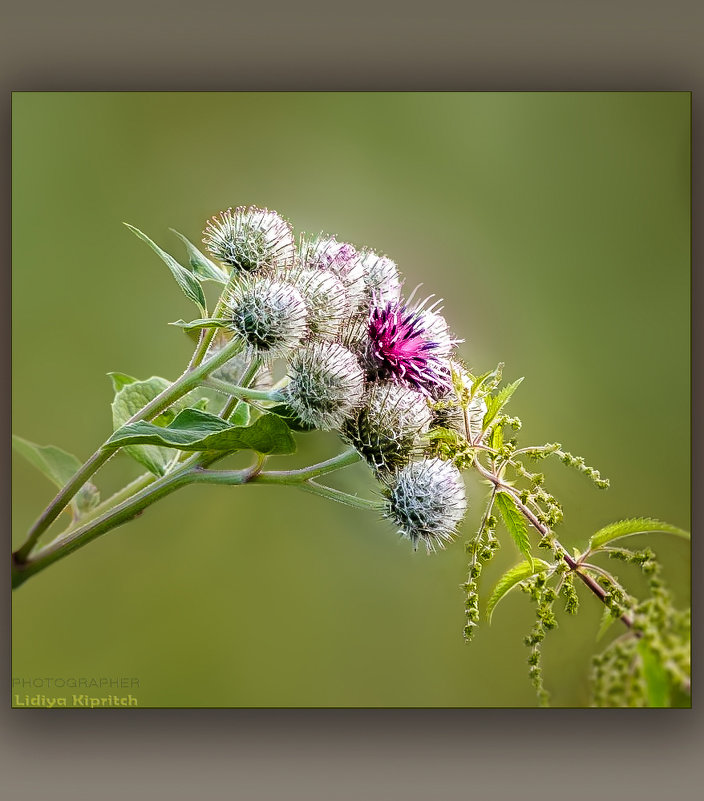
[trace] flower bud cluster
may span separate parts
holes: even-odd
[[[399,271],[393,260],[370,249],[360,249],[329,234],[304,235],[296,243],[290,224],[275,212],[250,206],[228,209],[207,223],[203,240],[210,254],[231,270],[223,315],[228,336],[240,338],[247,353],[260,359],[270,368],[273,360],[283,358],[287,363],[287,378],[280,392],[286,411],[304,427],[336,431],[356,448],[382,483],[388,501],[386,514],[415,546],[422,540],[430,552],[450,540],[466,510],[465,494],[459,471],[451,462],[429,457],[426,435],[433,428],[448,427],[469,438],[479,436],[484,411],[479,401],[465,409],[453,388],[452,359],[457,341],[451,334],[438,302],[403,300]]]

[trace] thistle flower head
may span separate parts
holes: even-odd
[[[313,237],[301,237],[298,250],[301,265],[305,268],[330,272],[337,276],[344,286],[352,303],[356,304],[361,301],[365,293],[364,272],[358,253],[352,245],[338,242],[334,236],[320,234]]]
[[[241,338],[248,348],[259,356],[272,359],[285,355],[293,348],[299,345],[307,333],[307,311],[305,303],[299,291],[289,283],[265,275],[261,277],[243,278],[232,287],[227,302],[227,318],[229,327],[235,335]]]
[[[419,541],[423,541],[428,552],[435,551],[437,547],[442,548],[454,538],[458,524],[463,520],[466,509],[465,489],[460,472],[451,462],[433,458],[413,462],[398,471],[387,484],[387,504],[384,516],[391,519],[399,528],[399,534],[411,540],[415,550]]]
[[[380,383],[376,382],[369,385],[358,413],[346,423],[342,430],[343,435],[378,473],[392,472],[410,461],[418,451],[421,434],[428,430],[431,420],[431,415],[426,396],[408,387],[390,382]]]
[[[361,400],[364,387],[364,375],[356,357],[340,344],[331,342],[312,342],[295,351],[290,360],[288,374],[289,382],[282,391],[285,402],[305,426],[326,430],[339,429]]]
[[[401,285],[396,264],[390,258],[378,254],[370,250],[364,250],[360,255],[360,261],[363,271],[365,290],[365,299],[368,303],[373,302],[377,305],[383,306],[390,301],[398,301],[400,297]]]
[[[373,306],[369,317],[368,340],[366,357],[371,376],[405,384],[428,395],[442,388],[450,388],[449,371],[443,360],[443,348],[431,338],[424,325],[420,306],[410,310],[402,301],[390,301],[384,306]]]
[[[306,304],[308,311],[308,326],[311,333],[315,338],[324,339],[332,339],[337,335],[343,322],[349,313],[350,308],[349,297],[342,282],[334,273],[325,271],[306,268],[291,273],[289,279],[294,286],[299,290]]]
[[[225,264],[237,271],[248,272],[286,268],[293,263],[295,252],[295,242],[290,224],[275,212],[253,206],[225,210],[209,220],[204,231],[203,241],[211,254]]]

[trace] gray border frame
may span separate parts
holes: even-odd
[[[10,151],[10,92],[38,90],[380,90],[692,90],[694,143],[700,140],[699,96],[704,96],[704,70],[701,51],[704,14],[696,3],[625,0],[587,4],[509,0],[481,4],[444,0],[429,4],[358,1],[342,8],[302,0],[296,4],[184,3],[177,13],[174,3],[125,0],[112,6],[72,0],[57,4],[44,0],[5,3],[0,44],[0,81],[2,85],[2,133]],[[405,799],[530,796],[571,799],[696,797],[701,775],[702,719],[696,706],[691,710],[147,710],[135,714],[93,710],[91,714],[0,711],[2,774],[0,792],[13,801],[86,797],[108,801],[125,797],[287,799]],[[10,335],[10,213],[2,215],[6,335]],[[696,257],[701,221],[702,162],[693,154],[693,239]],[[693,398],[701,398],[700,357],[693,347]],[[695,651],[702,650],[696,627],[702,593],[693,581]],[[701,431],[693,418],[693,470],[698,467]],[[693,316],[693,344],[702,341],[702,321]],[[3,185],[10,187],[10,158],[2,161]],[[693,269],[692,298],[698,297],[702,280]],[[2,483],[4,509],[9,509],[9,481]],[[701,499],[694,497],[693,522],[700,518]],[[1,660],[3,681],[9,682],[8,658]],[[9,349],[2,349],[6,376],[10,374]],[[694,536],[693,565],[703,553]],[[9,610],[9,580],[3,600]],[[9,611],[2,618],[9,630]]]

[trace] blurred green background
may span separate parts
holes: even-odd
[[[470,366],[481,372],[504,360],[506,378],[526,377],[510,408],[523,419],[522,444],[558,441],[612,479],[606,493],[557,463],[546,466],[548,486],[564,503],[563,543],[578,546],[599,526],[621,517],[650,515],[690,527],[690,94],[679,93],[15,93],[13,99],[13,432],[38,443],[59,445],[84,460],[111,431],[109,371],[177,377],[191,354],[189,339],[166,322],[195,313],[161,262],[120,223],[130,221],[180,258],[170,225],[198,242],[206,218],[229,206],[252,203],[279,210],[299,231],[335,233],[342,239],[377,249],[397,260],[409,289],[417,284],[445,299],[445,311]],[[465,557],[462,542],[477,526],[485,488],[469,476],[470,510],[460,542],[436,556],[413,553],[385,520],[285,487],[189,487],[28,581],[13,596],[13,677],[138,676],[141,706],[533,706],[523,636],[531,626],[533,607],[521,592],[508,597],[468,647],[462,640]],[[601,612],[597,601],[583,594],[580,614],[549,637],[544,648],[545,680],[555,705],[586,705],[588,668]],[[13,456],[13,539],[15,546],[55,491],[32,467]],[[689,604],[689,548],[680,541],[652,535],[679,604]],[[142,471],[125,455],[112,460],[96,477],[105,496]],[[339,447],[333,435],[301,435],[295,466],[332,455]],[[506,536],[502,549],[482,577],[485,592],[518,555]],[[364,468],[356,467],[336,481],[344,489],[370,487]]]

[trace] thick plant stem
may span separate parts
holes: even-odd
[[[102,446],[91,456],[57,495],[30,529],[27,539],[14,556],[15,561],[20,563],[26,560],[41,535],[51,524],[90,477],[116,452],[116,448],[106,448]],[[207,361],[187,370],[184,374],[128,420],[126,425],[142,420],[150,420],[200,384],[208,374],[234,356],[241,348],[241,343],[234,340]]]
[[[362,457],[356,450],[350,449],[323,462],[303,468],[286,471],[267,471],[258,474],[255,479],[258,483],[273,483],[288,484],[301,483],[305,481],[337,470],[360,461]]]
[[[208,378],[201,383],[205,386],[235,398],[247,400],[255,400],[274,401],[283,399],[277,391],[267,390],[255,390],[242,386],[237,386],[228,382],[213,378]]]
[[[553,537],[555,544],[558,548],[561,557],[570,568],[580,579],[599,599],[602,603],[606,603],[606,591],[590,576],[582,571],[578,562],[572,558],[564,547],[557,541],[548,526],[539,521],[535,515],[519,498],[513,487],[504,483],[501,478],[484,468],[476,459],[474,464],[479,473],[494,484],[496,488],[510,494],[516,506],[526,518],[541,535]],[[625,613],[620,616],[621,621],[631,630],[634,622],[630,615]]]

